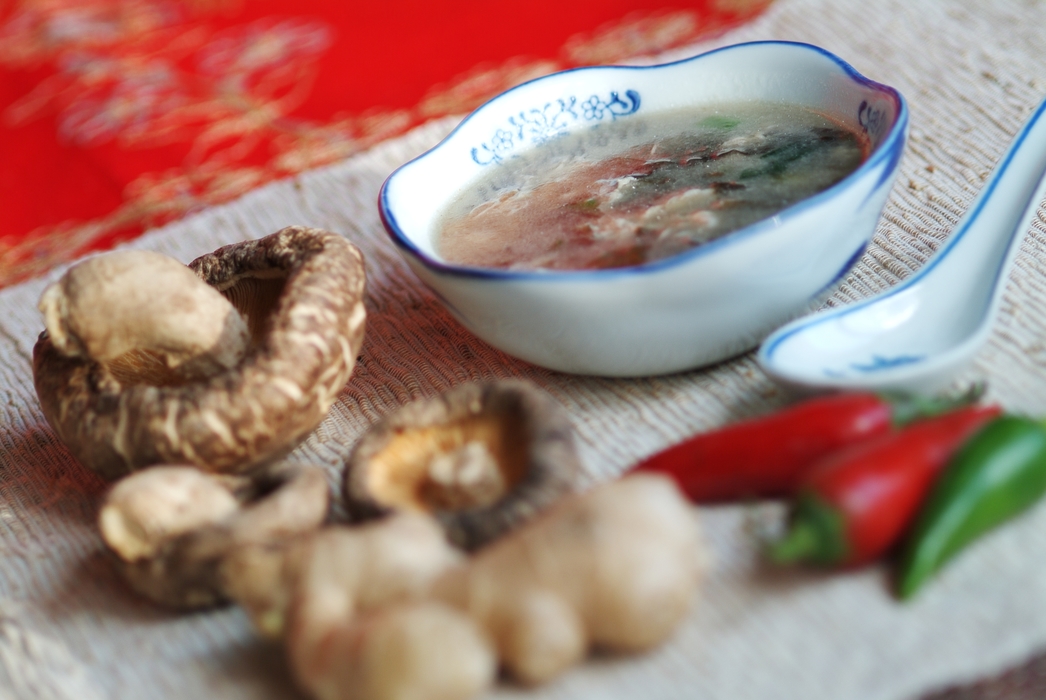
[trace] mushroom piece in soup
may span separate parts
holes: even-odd
[[[867,137],[805,107],[758,102],[723,105],[703,111],[680,110],[602,124],[551,140],[521,155],[492,166],[442,213],[436,241],[437,253],[447,262],[467,266],[521,270],[579,270],[634,266],[670,257],[758,221],[834,185],[856,169],[871,150]]]

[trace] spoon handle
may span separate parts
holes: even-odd
[[[1046,101],[1042,102],[1021,129],[970,208],[934,256],[913,275],[877,296],[795,321],[769,335],[758,352],[759,363],[772,376],[785,383],[808,387],[852,387],[930,391],[945,385],[971,359],[989,336],[1002,299],[1005,277],[1046,191]]]
[[[955,283],[969,289],[968,300],[981,299],[988,307],[981,310],[992,319],[1000,302],[1003,289],[1000,278],[1008,269],[1035,215],[1046,190],[1046,100],[1038,106],[1020,131],[964,217],[936,254],[904,286],[914,285],[940,266],[938,274],[954,276]]]

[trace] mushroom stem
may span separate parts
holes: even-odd
[[[51,341],[59,352],[70,357],[85,357],[105,364],[131,352],[157,354],[168,367],[184,378],[205,378],[235,366],[243,359],[249,344],[248,326],[232,304],[216,290],[199,279],[188,267],[169,257],[151,251],[121,251],[91,258],[73,267],[57,282],[44,291],[39,304]]]

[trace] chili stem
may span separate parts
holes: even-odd
[[[816,527],[808,522],[802,521],[794,523],[785,537],[775,542],[769,547],[768,552],[770,559],[776,563],[783,564],[809,559],[819,550],[820,536]]]

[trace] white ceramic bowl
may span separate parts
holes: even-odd
[[[480,107],[436,147],[395,171],[382,186],[378,204],[385,227],[414,271],[462,324],[482,339],[508,353],[541,366],[570,373],[623,376],[663,374],[710,364],[751,348],[776,327],[813,307],[856,262],[873,234],[903,151],[908,121],[906,104],[898,91],[865,78],[836,56],[811,45],[782,42],[758,42],[728,47],[675,63],[648,67],[590,67],[554,74],[515,87]],[[457,266],[440,260],[433,246],[441,209],[487,170],[518,153],[558,135],[608,121],[687,107],[748,100],[774,101],[810,107],[870,136],[871,156],[843,181],[768,218],[671,258],[633,267],[585,271],[511,271]]]

